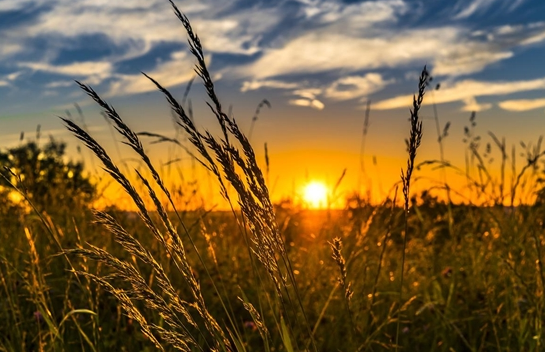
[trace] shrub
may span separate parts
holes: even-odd
[[[40,211],[44,210],[50,213],[65,212],[70,209],[79,209],[87,207],[97,197],[97,188],[89,178],[85,175],[83,162],[65,161],[66,144],[52,139],[42,147],[35,141],[31,141],[19,146],[0,151],[0,161],[1,171],[0,185],[3,189],[3,197],[11,207],[18,205],[17,197],[6,197],[15,187],[24,193],[30,202]]]

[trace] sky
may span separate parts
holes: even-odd
[[[488,132],[505,139],[509,150],[515,145],[517,154],[525,152],[519,141],[535,146],[545,126],[545,2],[538,0],[500,0],[432,1],[404,0],[364,1],[351,0],[200,0],[174,1],[187,16],[203,43],[205,54],[222,104],[232,107],[232,115],[248,134],[257,105],[266,98],[272,107],[263,106],[250,136],[260,162],[264,160],[264,146],[267,142],[270,161],[270,188],[274,199],[295,196],[311,180],[325,182],[330,189],[347,169],[337,194],[340,198],[356,188],[377,200],[386,195],[406,164],[405,141],[409,133],[408,117],[420,70],[426,65],[433,78],[421,115],[424,122],[424,137],[417,161],[440,159],[438,133],[433,106],[435,102],[440,131],[449,122],[449,135],[443,139],[444,159],[464,169],[468,143],[463,141],[471,112],[477,112],[474,134],[482,136],[481,148],[494,141]],[[68,142],[73,158],[84,158],[89,169],[97,166],[87,153],[76,154],[77,141],[66,132],[57,116],[78,115],[74,103],[82,108],[87,129],[120,160],[134,158],[125,147],[115,146],[111,131],[97,108],[74,83],[74,79],[90,85],[118,111],[132,129],[176,136],[166,101],[140,72],[145,72],[181,98],[194,73],[194,60],[188,49],[187,36],[167,0],[0,0],[0,148],[17,145],[22,130],[29,139],[39,124],[43,133]],[[214,133],[218,130],[206,105],[207,97],[196,79],[189,94],[197,125]],[[158,163],[169,162],[177,153],[161,145],[145,144]],[[420,189],[427,189],[444,175],[430,169],[420,171]],[[200,178],[185,156],[181,162],[187,179]],[[363,136],[366,102],[371,101],[367,134]],[[498,150],[491,150],[490,159],[501,159]],[[499,169],[498,163],[490,162],[491,171]]]

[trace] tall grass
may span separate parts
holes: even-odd
[[[105,278],[83,272],[78,273],[92,279],[117,298],[128,316],[139,323],[143,332],[158,348],[162,348],[158,338],[181,350],[189,350],[202,346],[201,337],[210,349],[228,351],[243,348],[231,308],[222,302],[230,327],[221,327],[208,309],[192,266],[188,260],[184,241],[149,181],[140,171],[134,170],[149,193],[160,221],[154,221],[142,197],[101,146],[83,129],[70,120],[63,118],[67,128],[97,156],[108,173],[120,184],[133,200],[141,218],[153,236],[160,244],[184,279],[192,294],[192,302],[181,301],[159,261],[114,219],[101,212],[96,213],[97,221],[107,227],[115,236],[116,241],[129,253],[151,267],[158,283],[156,288],[146,282],[134,265],[120,260],[96,246],[66,251],[103,263],[115,272],[107,278],[118,278],[127,282],[130,287],[123,289],[114,288]],[[210,133],[198,131],[182,106],[169,91],[152,78],[144,74],[165,96],[179,124],[187,134],[197,154],[195,158],[218,179],[222,194],[232,207],[233,213],[238,219],[241,234],[245,239],[258,284],[266,291],[271,282],[277,295],[258,305],[269,305],[271,310],[279,312],[273,316],[280,330],[285,349],[301,343],[289,336],[299,329],[306,330],[308,343],[313,349],[317,349],[308,319],[305,312],[286,247],[277,227],[273,208],[263,174],[257,164],[252,146],[234,121],[224,113],[205,62],[203,49],[186,16],[171,2],[174,11],[188,33],[190,49],[197,60],[196,72],[202,80],[211,102],[208,106],[217,119],[223,134],[219,139]],[[208,273],[208,269],[176,208],[169,191],[147,155],[137,134],[132,131],[112,106],[107,103],[90,87],[78,82],[80,86],[94,101],[100,105],[126,142],[143,161],[151,175],[155,184],[170,202],[183,233]],[[158,311],[170,329],[147,322],[132,300],[142,301],[147,308]],[[244,306],[251,314],[257,326],[264,326],[251,302],[244,302]],[[228,191],[227,184],[235,189],[242,215],[238,215]],[[222,295],[213,279],[208,275],[220,299]],[[268,278],[263,278],[259,272],[263,268]],[[267,334],[263,333],[264,343],[267,344]],[[167,297],[158,294],[157,289],[161,290]],[[254,259],[262,265],[259,269]],[[196,309],[196,313],[190,311],[190,307]]]
[[[423,101],[426,87],[429,80],[429,75],[425,66],[419,78],[418,91],[417,95],[413,97],[413,107],[411,111],[410,124],[411,124],[410,137],[406,141],[408,157],[406,170],[401,172],[401,178],[403,187],[404,203],[404,209],[405,229],[403,237],[403,241],[401,267],[399,294],[399,306],[403,303],[402,295],[403,291],[404,273],[407,238],[409,229],[408,220],[411,181],[413,172],[415,168],[415,160],[417,151],[420,146],[422,138],[422,122],[420,119],[419,114]],[[398,316],[396,332],[396,349],[398,348],[400,323],[400,318]]]

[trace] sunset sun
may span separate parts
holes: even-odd
[[[319,208],[327,206],[328,191],[327,187],[322,182],[312,181],[305,186],[303,194],[304,201],[306,202],[309,207],[315,208]]]

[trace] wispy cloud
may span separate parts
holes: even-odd
[[[79,62],[63,65],[53,65],[45,63],[19,63],[18,66],[29,68],[36,71],[41,71],[63,75],[74,77],[92,77],[105,78],[112,74],[112,64],[109,62],[91,61],[89,62]]]
[[[3,38],[4,43],[0,46],[0,58],[7,58],[23,51],[24,50],[24,46],[22,44],[14,42],[10,42],[9,38]]]
[[[21,71],[17,71],[12,73],[11,73],[4,76],[0,76],[0,86],[8,86],[12,85],[13,81],[15,81],[22,73]]]
[[[136,0],[121,2],[85,0],[81,1],[63,0],[52,0],[49,4],[50,10],[42,12],[36,22],[22,29],[21,36],[35,36],[54,35],[66,38],[94,34],[101,34],[112,40],[115,44],[126,48],[128,44],[133,50],[136,46],[143,56],[153,45],[163,42],[186,43],[186,37],[181,26],[173,14],[168,2],[161,0]],[[208,2],[176,1],[179,7],[192,18],[192,22],[201,37],[208,51],[247,54],[255,53],[257,49],[255,41],[268,29],[278,21],[278,15],[274,10],[256,9],[253,14],[246,10],[227,16],[218,17],[217,12],[226,9],[219,1]]]
[[[491,103],[481,103],[483,104],[478,103],[476,99],[474,97],[470,97],[463,100],[464,106],[462,107],[462,111],[466,111],[470,112],[474,111],[475,112],[479,112],[487,110],[493,107]]]
[[[466,106],[477,107],[475,97],[494,96],[500,96],[520,92],[545,89],[545,78],[531,80],[504,82],[491,82],[471,80],[463,80],[450,85],[446,84],[439,90],[434,92],[434,99],[436,103],[445,103],[461,101],[466,103]],[[373,109],[382,110],[410,107],[412,100],[412,95],[404,95],[381,101],[373,104]],[[491,107],[484,105],[480,105],[480,109]]]
[[[47,88],[54,88],[69,87],[74,86],[75,83],[72,81],[54,81],[49,83],[48,83],[44,86]]]
[[[325,106],[322,102],[316,99],[310,99],[301,98],[297,99],[293,99],[288,102],[292,105],[306,107],[310,107],[319,110],[323,110]]]
[[[325,104],[316,97],[323,92],[321,89],[313,88],[308,88],[306,89],[298,89],[293,92],[294,95],[298,96],[298,98],[289,100],[289,104],[297,106],[308,107],[313,108],[318,110],[322,110],[325,108]]]
[[[154,69],[145,73],[160,83],[163,87],[172,87],[189,81],[194,75],[191,62],[188,58],[189,54],[185,52],[176,52],[171,55],[170,60],[159,64]],[[156,86],[140,73],[131,75],[116,75],[113,82],[110,85],[109,96],[137,94],[156,90]]]
[[[503,101],[498,104],[502,109],[510,111],[527,111],[545,107],[545,98],[540,99],[527,99],[509,100]]]
[[[493,3],[497,2],[497,0],[474,0],[468,4],[468,1],[461,1],[463,8],[453,17],[456,19],[462,19],[467,18],[473,15],[478,12],[487,10]]]
[[[323,24],[330,24],[335,23],[353,30],[355,28],[367,28],[377,23],[391,22],[396,21],[399,15],[407,11],[408,6],[404,1],[398,0],[370,1],[350,4],[334,1],[302,1],[298,1],[303,4],[302,11],[307,19],[311,19],[315,22]]]
[[[521,45],[530,38],[536,41],[541,37],[536,33],[524,33],[522,28],[517,31],[517,35],[509,34],[509,38],[498,33],[490,40],[482,36],[476,36],[464,27],[448,26],[435,28],[419,29],[392,32],[387,29],[372,37],[350,36],[325,30],[302,34],[278,47],[264,50],[263,56],[248,68],[240,69],[240,73],[260,78],[265,78],[298,73],[319,73],[334,70],[355,71],[382,68],[405,67],[419,63],[431,63],[436,75],[456,76],[469,74],[481,71],[489,65],[513,57],[513,48]]]
[[[263,88],[286,89],[295,89],[301,87],[300,83],[286,82],[281,81],[277,80],[252,80],[250,81],[244,81],[241,88],[241,92],[245,92],[249,91],[256,90]]]
[[[329,23],[320,16],[349,16],[343,11],[336,11],[338,5],[327,5],[320,1],[307,1],[307,17],[326,23],[312,31],[305,31],[276,42],[272,46],[263,48],[263,54],[253,63],[246,67],[238,69],[240,75],[267,79],[298,74],[312,74],[338,71],[348,74],[369,70],[412,67],[416,64],[429,63],[435,75],[451,77],[473,74],[482,71],[490,66],[514,57],[517,51],[532,44],[539,44],[545,42],[545,24],[541,22],[519,25],[506,25],[475,30],[470,26],[459,24],[449,24],[411,28],[395,29],[398,18],[403,11],[409,11],[399,2],[384,2],[390,6],[389,16],[379,16],[388,26],[378,20],[364,19],[357,25],[347,18]],[[493,0],[486,3],[475,1],[475,10],[492,5]],[[351,19],[358,18],[357,13],[351,15]],[[329,6],[334,9],[323,10]],[[500,1],[505,7],[507,2]]]
[[[175,57],[169,52],[176,45],[187,51],[187,36],[180,22],[176,19],[168,2],[163,0],[133,0],[124,2],[100,0],[2,0],[0,4],[0,11],[19,11],[29,19],[5,29],[0,23],[0,37],[4,38],[0,50],[0,58],[10,57],[18,68],[81,79],[94,85],[113,80],[110,91],[116,94],[131,94],[147,91],[139,73],[141,67],[131,66],[130,60],[143,58],[167,43],[171,44],[171,49],[156,52],[149,60],[165,61],[152,72],[163,80],[167,86],[186,81],[187,76],[192,74],[191,60],[187,55]],[[175,2],[190,18],[208,53],[225,53],[231,55],[252,55],[260,51],[259,40],[281,20],[281,12],[275,8],[242,8],[238,11],[233,11],[232,6],[219,0],[199,1],[183,0]],[[77,50],[84,51],[88,40],[93,41],[91,46],[98,51],[94,58],[82,59]],[[61,84],[48,84],[49,89],[63,88]],[[122,72],[117,71],[121,66],[125,67]],[[0,69],[7,64],[0,62]],[[175,63],[176,59],[185,63]],[[167,69],[173,70],[167,75]]]
[[[338,101],[354,99],[362,99],[373,93],[381,90],[394,80],[385,80],[379,73],[368,73],[361,76],[347,76],[336,80],[329,84],[321,85],[312,85],[307,82],[288,82],[277,80],[256,80],[243,82],[241,89],[242,92],[264,88],[282,89],[292,91],[288,93],[299,98],[290,100],[290,104],[294,105],[311,107],[321,110],[326,106],[320,99],[325,98]]]
[[[363,98],[373,93],[381,90],[389,84],[393,82],[393,80],[388,81],[383,79],[382,75],[375,73],[369,73],[363,76],[349,76],[341,78],[332,83],[325,91],[325,96],[331,99],[338,100],[347,100],[357,98]]]
[[[509,13],[517,9],[526,0],[471,0],[473,1],[466,0],[462,0],[457,2],[454,9],[454,19],[465,19],[479,15],[490,14],[490,12],[499,11],[503,13]]]

